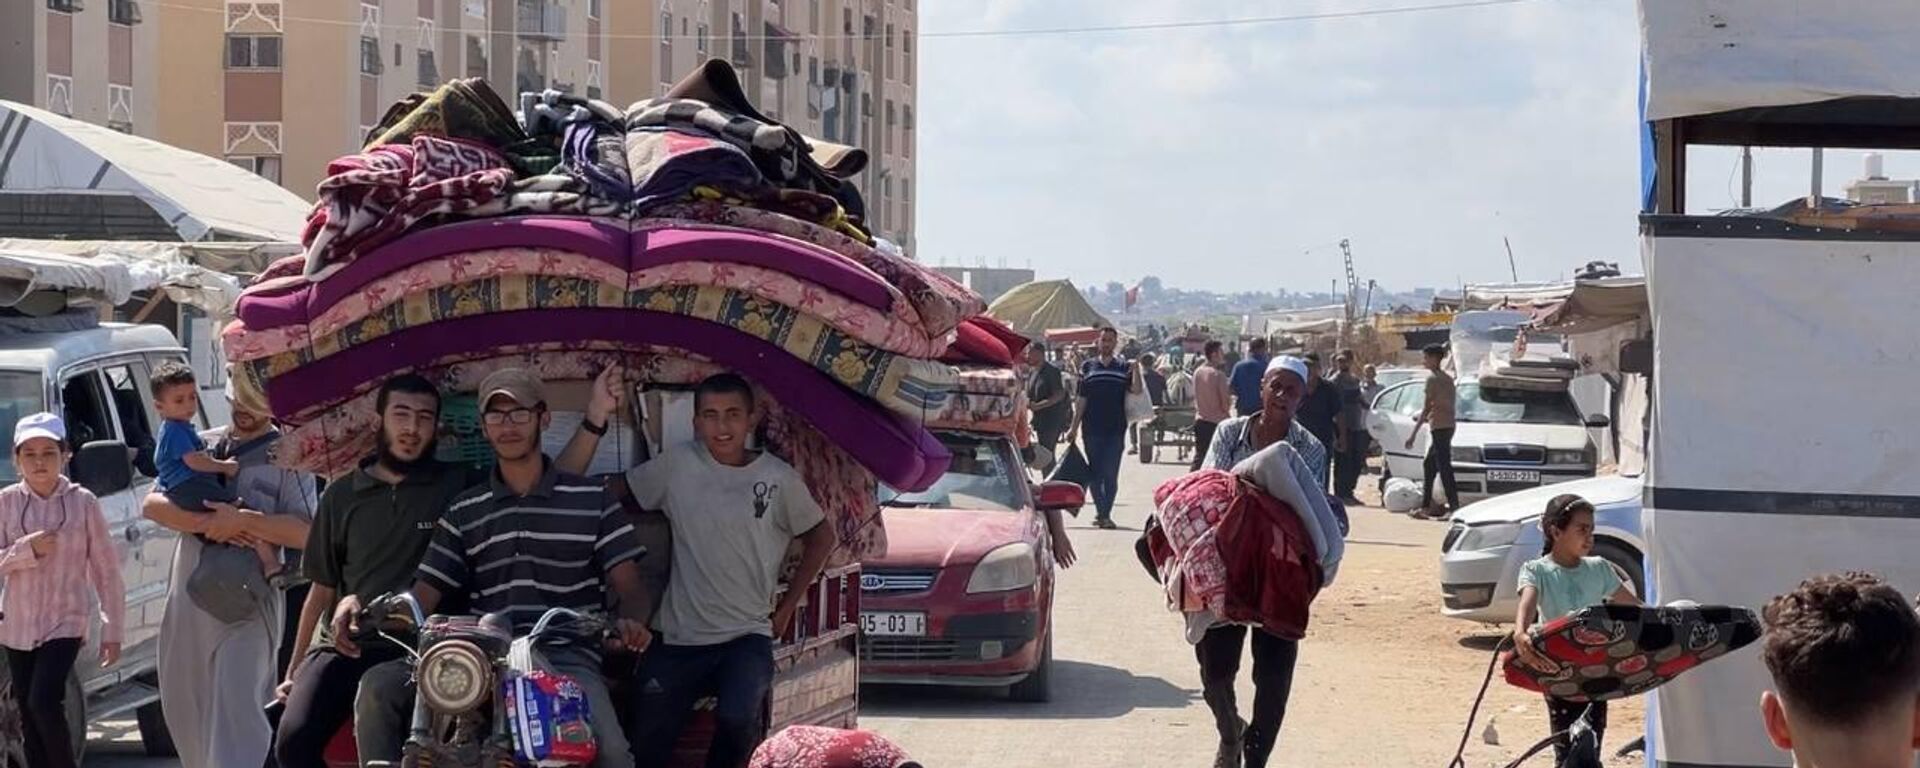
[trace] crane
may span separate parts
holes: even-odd
[[[1360,289],[1355,270],[1349,239],[1343,238],[1339,243],[1343,256],[1347,290],[1345,302],[1345,324],[1342,332],[1343,346],[1350,343],[1350,335],[1357,319],[1356,312]]]

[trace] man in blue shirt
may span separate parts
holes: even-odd
[[[1266,338],[1256,338],[1248,343],[1248,355],[1233,367],[1230,377],[1230,383],[1234,395],[1236,416],[1249,416],[1260,411],[1262,407],[1261,381],[1269,364]]]
[[[1117,329],[1106,327],[1099,332],[1095,357],[1083,363],[1073,423],[1068,432],[1070,439],[1077,435],[1082,438],[1094,477],[1087,487],[1094,498],[1097,515],[1095,526],[1104,529],[1118,528],[1110,517],[1118,490],[1118,475],[1126,444],[1127,424],[1125,403],[1128,395],[1144,391],[1139,368],[1116,356],[1118,337]]]

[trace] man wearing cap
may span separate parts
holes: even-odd
[[[1260,382],[1262,397],[1261,408],[1252,414],[1225,420],[1216,430],[1203,467],[1228,470],[1274,442],[1284,441],[1292,445],[1316,475],[1321,491],[1327,488],[1327,450],[1324,444],[1296,421],[1295,414],[1306,393],[1311,374],[1306,361],[1294,356],[1281,356],[1270,359]]]
[[[348,633],[348,622],[363,601],[407,588],[413,579],[443,513],[455,497],[487,477],[465,466],[439,462],[435,456],[441,397],[433,382],[417,374],[404,374],[384,381],[375,398],[380,422],[376,451],[348,476],[330,484],[321,499],[303,555],[303,574],[312,582],[292,648],[292,663],[278,693],[286,707],[275,734],[275,755],[280,768],[324,768],[323,751],[353,713],[356,691],[363,675],[373,667],[404,654],[386,642],[360,648]],[[575,442],[605,432],[613,412],[615,369],[610,368],[600,376]],[[581,454],[569,449],[558,464],[568,472],[584,469],[590,449]],[[206,524],[218,529],[220,514]]]
[[[214,514],[183,511],[157,493],[147,496],[144,514],[161,525],[190,535],[179,536],[159,645],[160,693],[168,728],[185,768],[263,764],[272,747],[272,733],[262,708],[273,699],[279,675],[276,649],[290,645],[285,617],[288,594],[275,589],[267,593],[258,618],[231,624],[200,607],[187,593],[187,586],[210,540],[220,544],[262,541],[281,548],[282,554],[306,545],[317,500],[313,476],[272,465],[269,451],[281,436],[269,417],[230,398],[232,425],[206,435],[212,457],[239,463],[232,488],[241,505],[214,504]]]
[[[523,369],[501,369],[486,378],[477,392],[483,431],[495,454],[495,469],[487,481],[457,496],[437,523],[430,547],[420,563],[411,592],[425,612],[432,613],[448,595],[465,596],[473,614],[505,613],[516,636],[525,636],[547,609],[557,607],[595,613],[611,613],[624,646],[642,652],[652,641],[646,622],[652,608],[636,561],[643,553],[622,508],[600,483],[561,470],[541,452],[541,432],[552,423],[541,381]],[[400,760],[413,707],[411,663],[403,658],[374,667],[362,681],[355,707],[356,738],[361,761]],[[574,679],[584,691],[593,716],[598,768],[632,767],[632,756],[601,672],[598,647],[541,648],[544,666]],[[340,608],[357,607],[357,598],[347,598]],[[358,630],[350,616],[347,629]]]

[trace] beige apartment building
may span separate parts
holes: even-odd
[[[874,231],[913,250],[916,41],[916,0],[0,0],[0,97],[228,159],[309,198],[330,159],[354,151],[390,103],[455,77],[483,76],[510,102],[517,91],[552,88],[606,99],[620,106],[657,95],[704,60],[719,57],[733,62],[762,111],[810,135],[866,148],[874,160],[859,181]]]

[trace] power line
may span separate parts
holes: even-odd
[[[1543,0],[1457,0],[1446,2],[1367,9],[1255,17],[997,30],[963,30],[922,32],[915,36],[923,39],[958,39],[1044,37],[1271,25],[1399,15],[1535,3]],[[885,39],[884,31],[871,34],[847,34],[831,35],[794,33],[790,35],[747,34],[711,36],[719,39],[757,41],[773,40],[833,43],[847,41],[873,42]],[[279,20],[283,29],[290,24],[378,29],[411,32],[420,31],[419,18],[413,23],[389,24],[367,24],[357,20],[282,15]],[[695,41],[701,37],[696,34],[622,34],[603,32],[602,37],[610,40],[665,41]],[[227,10],[151,0],[144,3],[154,7],[205,13],[225,17]],[[436,30],[457,29],[491,34],[493,30],[470,30],[440,27],[435,19]]]

